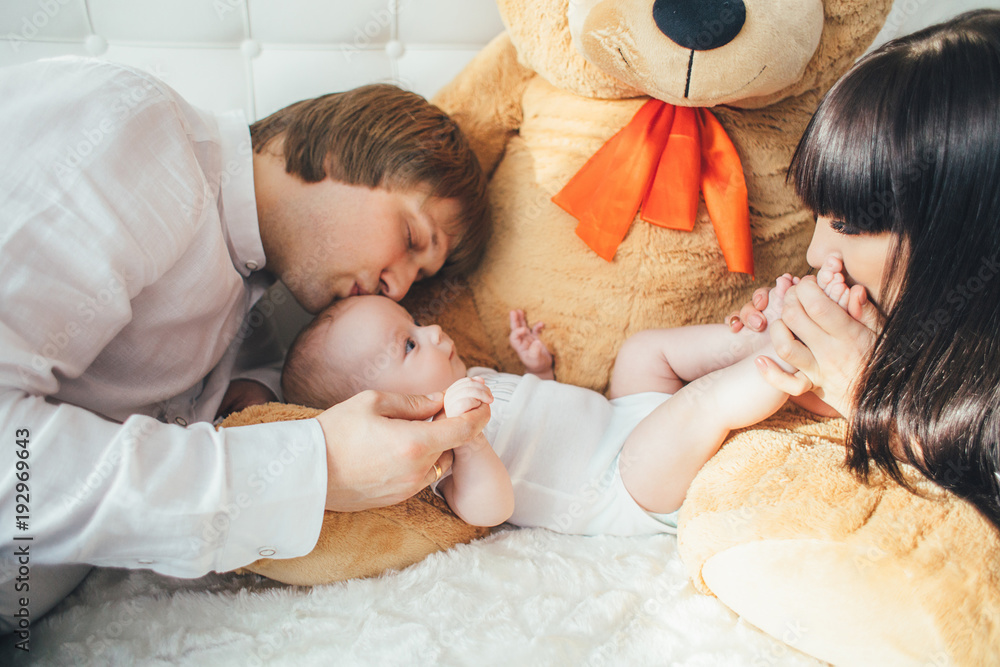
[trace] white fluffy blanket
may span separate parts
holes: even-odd
[[[30,655],[14,651],[9,636],[0,650],[1,664],[76,665],[380,665],[593,665],[792,666],[821,664],[743,622],[717,600],[694,592],[678,556],[675,537],[666,535],[636,538],[563,536],[540,529],[510,529],[430,557],[413,567],[376,578],[309,588],[284,586],[255,575],[212,575],[196,580],[169,579],[146,571],[95,570],[72,596],[32,628]],[[797,629],[790,627],[785,639],[794,646]]]

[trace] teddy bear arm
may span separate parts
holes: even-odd
[[[508,140],[517,131],[522,119],[521,97],[529,81],[536,74],[518,62],[517,53],[508,35],[505,31],[487,45],[454,79],[437,93],[432,101],[455,119],[468,139],[486,174],[491,174],[500,160]]]
[[[427,488],[414,496],[396,505],[355,512],[325,512],[321,531],[314,549],[305,556],[287,559],[261,559],[235,571],[240,573],[251,572],[282,582],[295,585],[319,585],[353,578],[375,576],[389,570],[401,569],[417,562],[429,555],[487,535],[490,529],[470,525],[458,518],[441,498]],[[256,424],[312,418],[320,414],[321,410],[290,404],[268,403],[248,407],[227,417],[218,428],[229,428]]]
[[[698,590],[715,596],[750,623],[806,653],[838,665],[994,665],[1000,633],[1000,534],[969,504],[923,479],[917,470],[904,465],[904,475],[919,493],[914,493],[881,473],[862,483],[843,465],[845,420],[817,420],[798,408],[788,407],[757,426],[734,433],[691,484],[680,515],[677,547]]]

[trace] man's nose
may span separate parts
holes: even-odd
[[[390,270],[384,271],[382,279],[386,286],[385,291],[385,295],[391,299],[398,302],[406,295],[416,278],[418,271],[417,267],[413,263],[408,263],[404,265],[399,265]]]

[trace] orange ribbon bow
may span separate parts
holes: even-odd
[[[647,222],[670,229],[690,231],[694,228],[698,205],[699,188],[702,193],[729,271],[754,274],[746,183],[738,154],[718,120],[705,108],[678,107],[652,98],[640,108],[628,125],[606,142],[552,200],[579,221],[576,232],[599,256],[611,262],[637,213]]]

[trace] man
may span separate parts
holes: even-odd
[[[0,167],[0,411],[8,467],[1,469],[0,631],[16,630],[26,616],[36,620],[77,585],[92,565],[144,568],[184,578],[233,569],[262,557],[285,558],[306,555],[316,542],[324,509],[351,511],[400,502],[434,480],[439,456],[480,432],[489,414],[424,423],[442,407],[440,398],[365,393],[308,420],[215,431],[210,423],[220,412],[276,397],[279,369],[264,328],[248,326],[247,313],[275,278],[283,280],[297,300],[312,313],[349,294],[380,293],[400,300],[414,281],[447,268],[461,271],[477,261],[486,238],[482,172],[454,123],[420,97],[383,85],[298,103],[248,128],[240,114],[215,115],[194,109],[163,83],[136,70],[98,61],[59,58],[0,70],[0,114],[7,139]]]

